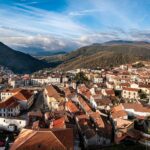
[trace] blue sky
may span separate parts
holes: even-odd
[[[143,40],[150,41],[150,1],[148,0],[0,0],[0,41],[1,41],[18,50],[24,49],[29,51],[33,49],[52,50],[72,50],[76,48],[94,43],[99,43],[111,40],[115,40],[119,39],[126,40]]]

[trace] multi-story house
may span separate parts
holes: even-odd
[[[43,85],[48,83],[48,81],[47,77],[34,77],[36,78],[31,78],[31,84],[34,85]]]
[[[63,103],[65,101],[64,94],[57,86],[53,85],[48,85],[44,90],[44,97],[45,101],[48,106],[50,110],[58,110],[59,108],[60,103]]]
[[[124,87],[122,90],[122,97],[128,99],[138,99],[139,97],[138,91],[140,90],[133,88]]]
[[[1,92],[1,101],[2,101],[12,96],[18,92],[19,91],[21,90],[19,89],[15,89],[11,90],[5,90]]]
[[[24,128],[28,125],[28,121],[25,119],[11,118],[0,117],[0,129],[13,132],[16,130],[20,130]]]
[[[17,88],[19,89],[6,90],[1,92],[1,98],[2,102],[7,101],[7,99],[11,97],[15,98],[20,105],[21,110],[22,109],[26,109],[30,108],[33,103],[34,99],[34,95],[35,95],[34,91],[27,90],[23,89],[21,89]]]
[[[0,102],[0,116],[4,117],[8,117],[17,116],[20,114],[20,106],[16,99],[17,98],[11,97],[10,97],[4,101]]]
[[[48,79],[48,83],[52,84],[56,84],[61,83],[61,75],[52,75],[47,78]]]
[[[15,97],[16,98],[18,103],[19,103],[22,110],[24,110],[29,109],[32,105],[34,101],[34,97],[35,95],[34,91],[27,90],[23,89],[20,90],[20,91],[16,93],[13,97]]]

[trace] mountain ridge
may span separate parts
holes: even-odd
[[[13,71],[13,72],[18,73],[31,73],[38,70],[51,66],[47,63],[42,61],[35,58],[28,54],[26,54],[22,52],[14,50],[6,45],[4,43],[0,42],[0,65],[7,67]]]
[[[140,41],[136,42],[125,42],[125,44],[118,44],[114,42],[112,43],[114,44],[94,44],[87,46],[82,47],[65,55],[64,54],[63,63],[59,65],[56,69],[67,70],[79,68],[105,67],[116,66],[127,63],[132,63],[136,61],[143,60],[150,60],[150,43],[144,41]]]
[[[54,68],[57,70],[69,70],[78,68],[82,68],[111,67],[116,66],[127,63],[132,63],[136,61],[143,60],[150,60],[150,43],[145,41],[109,41],[111,42],[101,43],[95,43],[91,45],[85,46],[73,51],[66,53],[59,54],[43,57],[32,57],[31,55],[23,53],[24,52],[17,51],[10,48],[1,42],[0,43],[0,65],[7,67],[16,73],[31,73],[40,70],[44,68]]]

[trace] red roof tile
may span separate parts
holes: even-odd
[[[135,88],[123,87],[123,90],[128,91],[138,92],[138,89]]]
[[[59,98],[64,97],[64,94],[63,93],[57,86],[53,85],[49,85],[46,87],[47,93],[48,91],[48,96],[51,97],[55,97],[56,99]]]
[[[148,106],[149,107],[145,107],[141,104],[137,103],[124,103],[123,105],[125,109],[133,109],[137,112],[149,112],[150,114],[150,107]]]
[[[7,100],[0,102],[0,108],[14,108],[19,105],[19,104],[15,98],[13,97],[9,97]]]
[[[50,128],[64,128],[65,126],[65,118],[63,117],[60,118],[55,120],[51,123]]]
[[[23,129],[16,140],[15,141],[12,145],[10,149],[11,150],[27,150],[25,149],[34,150],[54,150],[64,150],[68,149],[73,150],[73,134],[72,130],[57,130],[53,131],[49,130],[38,130],[38,131],[27,129]]]
[[[65,103],[67,104],[65,104],[67,108],[71,113],[75,113],[79,112],[79,110],[74,103],[70,100],[67,102]]]

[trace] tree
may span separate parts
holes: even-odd
[[[147,97],[147,95],[144,91],[140,90],[139,93],[140,99],[146,99]]]
[[[89,81],[85,74],[82,72],[78,72],[80,73],[77,73],[74,79],[76,80],[77,84],[87,83]]]
[[[140,68],[146,66],[141,62],[138,63],[133,65],[132,66],[136,68]]]

